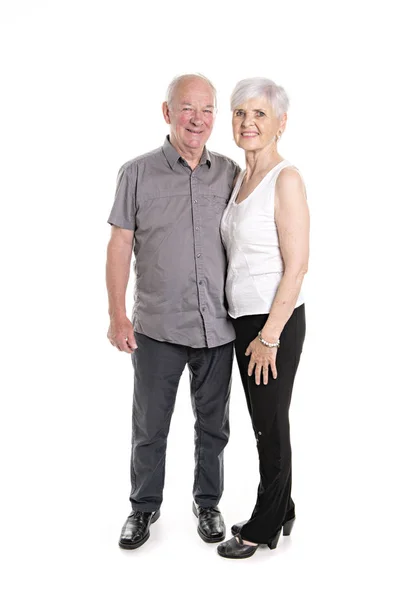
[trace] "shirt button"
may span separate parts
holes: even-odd
[[[199,285],[203,285],[203,281],[199,281]]]
[[[204,305],[202,308],[203,313],[204,312],[206,311],[206,307]]]
[[[194,203],[197,203],[198,202],[197,199],[194,199]]]
[[[197,258],[200,258],[201,257],[201,253],[198,253],[197,256]]]
[[[199,231],[200,228],[199,227],[195,227],[195,230],[198,231]]]

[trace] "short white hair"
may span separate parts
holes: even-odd
[[[201,74],[197,73],[191,74],[186,74],[175,77],[170,83],[167,89],[166,96],[166,101],[169,106],[173,105],[172,104],[174,92],[181,82],[187,79],[196,78],[201,79],[207,83],[210,87],[213,93],[215,106],[217,105],[217,94],[216,89],[212,83],[208,78]]]
[[[289,100],[286,92],[283,87],[279,86],[272,80],[264,78],[257,77],[240,80],[236,85],[231,95],[231,109],[232,111],[247,100],[254,98],[263,97],[269,102],[272,107],[276,117],[281,118],[283,114],[287,112],[289,105]]]

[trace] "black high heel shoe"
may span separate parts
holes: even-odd
[[[285,522],[283,526],[283,536],[289,536],[291,533],[295,521],[295,517],[293,517],[293,518]],[[236,524],[235,524],[231,527],[231,531],[233,535],[236,535],[241,532],[242,527],[247,523],[247,521],[243,521]]]
[[[278,530],[278,531],[272,539],[267,542],[267,544],[270,549],[274,549],[276,548],[280,537],[281,531],[281,529]]]
[[[283,536],[288,536],[290,535],[295,521],[295,517],[293,517],[293,518],[285,522],[283,526]]]
[[[250,557],[257,551],[259,545],[253,545],[245,544],[241,538],[240,534],[238,534],[226,542],[224,542],[217,547],[217,551],[220,556],[225,558],[234,559],[242,559]]]
[[[241,559],[251,557],[256,552],[260,545],[251,545],[244,543],[239,532],[235,537],[221,544],[217,548],[218,554],[223,557],[233,559]],[[280,528],[273,538],[272,538],[266,543],[270,549],[275,549],[278,543],[282,529]]]

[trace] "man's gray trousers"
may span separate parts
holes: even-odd
[[[196,348],[154,340],[142,334],[135,333],[137,348],[132,355],[134,371],[134,386],[132,420],[131,489],[130,499],[133,509],[145,512],[155,511],[162,505],[167,438],[176,397],[179,381],[187,363],[190,377],[192,406],[195,417],[195,466],[193,496],[199,506],[207,507],[217,505],[223,492],[223,451],[229,436],[228,412],[233,354],[233,342],[213,348]]]

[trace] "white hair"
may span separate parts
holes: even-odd
[[[216,89],[209,79],[201,74],[197,73],[191,74],[186,74],[175,77],[170,83],[167,89],[166,98],[167,106],[171,106],[173,100],[173,96],[177,87],[178,87],[181,82],[187,79],[196,78],[201,79],[207,83],[210,87],[213,93],[215,106],[217,105],[217,94]]]
[[[269,102],[272,107],[276,117],[281,118],[283,114],[287,112],[289,105],[289,100],[286,92],[283,87],[279,86],[272,80],[264,78],[257,77],[242,80],[237,83],[231,95],[231,109],[232,111],[245,101],[254,98],[263,97]]]

